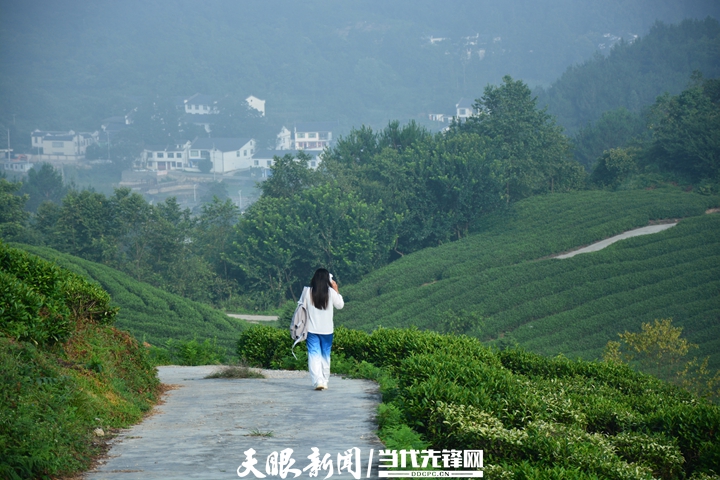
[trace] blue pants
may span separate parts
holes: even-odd
[[[333,338],[333,334],[322,334],[308,333],[306,341],[308,350],[308,368],[312,384],[314,388],[321,386],[327,387],[330,373],[330,357]]]

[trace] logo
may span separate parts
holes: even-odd
[[[371,448],[363,463],[360,449],[356,447],[351,448],[334,456],[329,453],[322,455],[318,448],[311,446],[311,453],[307,456],[308,462],[302,469],[293,457],[293,449],[289,448],[271,452],[266,458],[264,468],[255,457],[257,451],[251,448],[245,451],[245,460],[237,469],[237,475],[242,478],[251,474],[256,478],[278,477],[282,479],[298,477],[307,472],[308,476],[328,479],[335,474],[340,475],[347,473],[356,479],[371,477],[375,450]],[[483,450],[457,450],[453,449],[435,450],[387,450],[379,449],[377,458],[378,476],[382,478],[432,478],[439,477],[462,478],[483,478]]]

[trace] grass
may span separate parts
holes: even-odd
[[[411,254],[366,276],[360,283],[343,288],[346,307],[336,315],[336,323],[365,330],[377,328],[417,326],[423,329],[466,333],[501,346],[517,344],[546,355],[562,354],[589,359],[598,358],[607,341],[617,339],[617,332],[638,330],[641,323],[671,316],[675,325],[683,326],[685,337],[701,346],[698,355],[711,355],[711,366],[720,368],[720,332],[717,320],[720,313],[720,237],[720,216],[703,214],[707,208],[717,205],[719,199],[674,190],[617,192],[593,191],[536,197],[523,201],[483,222],[475,233],[464,240]],[[626,240],[600,251],[563,260],[545,258],[661,219],[691,217],[665,232]]]
[[[245,436],[266,437],[273,437],[275,432],[271,431],[261,431],[260,429],[256,428],[254,429],[253,429],[247,434]]]
[[[55,478],[85,470],[102,450],[93,433],[98,427],[108,432],[137,423],[152,407],[160,394],[160,385],[146,350],[129,334],[111,325],[114,310],[107,307],[105,293],[46,261],[17,250],[3,248],[0,274],[13,277],[14,281],[0,284],[0,441],[0,478],[14,479],[29,478]],[[47,316],[49,308],[34,309],[41,303],[50,304],[52,297],[66,305],[68,310],[55,309],[54,316]],[[54,324],[68,326],[56,339],[43,334],[43,330]],[[10,304],[18,311],[26,312],[26,316],[8,315]],[[105,312],[97,312],[97,305],[102,305]],[[27,328],[21,330],[19,323],[24,323]]]
[[[245,365],[230,365],[228,366],[223,366],[205,377],[207,379],[226,379],[265,378],[263,374],[251,369]]]

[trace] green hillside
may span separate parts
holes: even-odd
[[[720,282],[720,216],[703,213],[719,199],[671,190],[613,192],[593,191],[535,197],[522,201],[484,223],[480,231],[461,241],[417,252],[373,273],[343,291],[347,305],[336,321],[350,327],[368,330],[380,325],[387,327],[415,326],[441,331],[469,322],[462,330],[481,339],[520,344],[541,354],[563,354],[591,359],[599,356],[605,344],[623,330],[638,330],[642,321],[672,317],[675,324],[685,327],[684,334],[701,347],[698,354],[711,355],[711,364],[720,367],[720,299],[717,294]],[[598,252],[561,260],[545,258],[661,219],[690,217],[665,232],[626,240]]]
[[[199,340],[217,338],[217,344],[233,352],[240,332],[246,328],[246,322],[228,317],[224,314],[207,306],[164,291],[148,284],[136,281],[129,276],[117,270],[48,248],[25,245],[18,245],[22,249],[56,263],[62,267],[96,281],[110,294],[114,304],[121,308],[114,324],[119,328],[129,331],[140,340],[144,340],[153,345],[162,346],[167,339],[190,340],[195,337]]]

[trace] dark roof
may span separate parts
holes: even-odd
[[[216,102],[211,96],[197,93],[190,97],[185,100],[185,103],[189,104],[202,105],[211,105]]]
[[[338,126],[333,122],[304,122],[295,124],[295,132],[330,132]]]
[[[184,146],[180,145],[148,145],[144,147],[144,150],[151,151],[168,151],[173,152],[180,151],[184,151]]]
[[[56,135],[67,135],[69,131],[46,131],[36,130],[32,132],[32,136],[37,136]]]
[[[252,140],[251,138],[200,138],[193,141],[191,148],[209,150],[216,149],[223,152],[235,151],[239,150]]]
[[[473,101],[465,98],[461,98],[458,102],[456,106],[457,108],[461,108],[472,109],[473,107]]]

